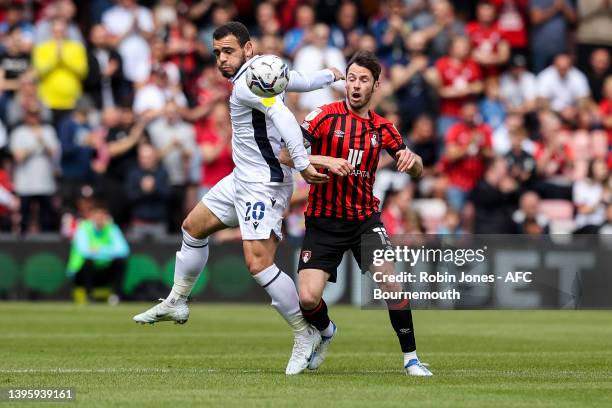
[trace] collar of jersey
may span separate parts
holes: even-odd
[[[358,115],[349,109],[348,105],[346,101],[347,100],[343,100],[343,105],[347,113],[352,116],[359,120],[367,122],[369,122],[373,121],[373,114],[372,110],[368,110],[368,112],[369,118],[365,118]]]
[[[235,75],[230,79],[232,83],[235,83],[241,75],[245,72],[249,65],[257,59],[261,57],[260,55],[256,55],[244,63],[242,67],[239,70],[236,75]]]

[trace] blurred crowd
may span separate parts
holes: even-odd
[[[258,53],[281,55],[293,69],[305,71],[334,67],[344,70],[348,59],[357,50],[375,51],[384,65],[381,88],[375,96],[376,110],[394,122],[410,147],[424,159],[425,176],[416,182],[395,171],[394,160],[385,154],[381,159],[374,193],[382,200],[383,219],[389,233],[612,233],[612,154],[612,0],[498,0],[480,1],[418,0],[234,0],[88,0],[0,0],[0,231],[29,233],[50,232],[73,236],[79,221],[104,202],[117,225],[131,237],[160,236],[179,232],[182,219],[204,193],[233,169],[228,101],[232,86],[217,71],[211,49],[214,28],[235,19],[248,25]],[[343,83],[307,94],[289,94],[286,102],[299,121],[317,106],[343,98]],[[299,240],[303,232],[303,210],[309,187],[296,174],[296,190],[285,222],[289,238]],[[219,239],[237,238],[236,231],[227,231]]]

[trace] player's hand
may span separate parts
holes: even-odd
[[[310,184],[321,184],[329,182],[329,176],[318,172],[311,164],[308,167],[300,172],[305,181]]]
[[[404,149],[396,152],[397,166],[397,170],[400,172],[405,172],[409,174],[414,177],[419,177],[422,173],[423,167],[421,158],[415,153],[408,149]]]
[[[344,74],[338,69],[334,67],[330,67],[332,68],[328,68],[334,73],[334,81],[338,81],[346,79],[345,78]]]
[[[340,158],[329,157],[324,164],[326,168],[334,174],[340,176],[349,176],[354,169],[354,166],[348,161],[346,159]]]

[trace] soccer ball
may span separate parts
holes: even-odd
[[[264,55],[257,58],[252,62],[248,66],[245,73],[245,77],[247,85],[252,92],[258,96],[266,98],[275,96],[285,91],[289,80],[288,68],[281,58],[274,55]]]

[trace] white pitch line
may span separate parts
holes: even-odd
[[[90,373],[94,374],[101,373],[160,373],[183,372],[207,373],[220,371],[213,369],[167,369],[145,368],[113,368],[93,369],[71,368],[58,368],[56,369],[0,369],[0,373],[10,374],[31,373],[86,373],[84,374]]]
[[[186,373],[201,374],[224,373],[255,374],[283,374],[282,371],[257,369],[222,369],[188,368],[105,368],[97,369],[75,368],[58,368],[56,369],[0,369],[0,374],[114,374],[119,373],[138,374],[169,373]],[[542,371],[549,371],[547,370],[506,370],[484,369],[440,369],[435,372],[439,374],[456,375],[458,374],[470,376],[488,374],[514,376],[518,375],[527,376],[533,376],[540,375]],[[342,375],[351,374],[355,375],[384,374],[394,374],[401,373],[402,369],[395,369],[377,370],[344,371],[328,371],[323,374],[330,375]],[[553,373],[560,375],[593,374],[587,370],[558,370]]]
[[[57,369],[0,369],[0,374],[85,374],[101,374],[124,373],[148,374],[153,373],[193,373],[197,374],[210,373],[241,373],[250,374],[267,373],[272,374],[277,373],[275,370],[251,369],[199,369],[195,368],[191,369],[185,368],[168,369],[146,368],[120,368],[92,369],[70,368],[59,368]],[[403,371],[399,369],[395,370],[363,370],[355,372],[329,372],[329,374],[372,374],[397,373]],[[283,374],[279,370],[278,374]]]

